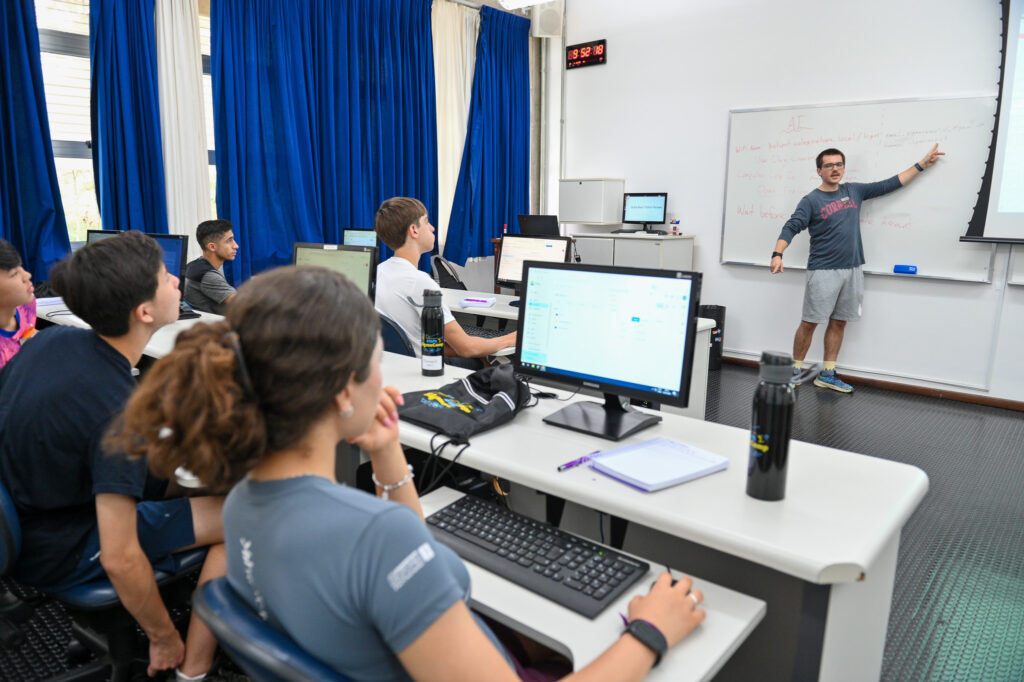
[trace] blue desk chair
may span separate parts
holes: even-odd
[[[194,596],[193,607],[203,621],[215,635],[221,646],[254,682],[349,682],[348,678],[335,671],[303,650],[292,638],[263,621],[253,609],[231,587],[225,576],[207,582]]]
[[[415,352],[412,343],[402,328],[396,322],[386,315],[378,311],[381,323],[381,331],[384,348],[384,350],[412,357],[415,357]]]
[[[61,681],[107,679],[113,682],[122,682],[131,679],[135,662],[144,672],[146,651],[138,648],[135,622],[121,604],[112,584],[104,578],[64,590],[45,593],[61,603],[72,618],[72,640],[68,651],[83,646],[97,655],[97,660],[68,672],[60,677]],[[172,574],[156,570],[155,577],[166,604],[186,603],[194,582],[184,579],[199,571],[206,554],[205,548],[178,553],[179,570]],[[21,550],[21,529],[15,506],[5,486],[0,481],[0,574],[5,574],[15,562]],[[20,639],[17,624],[31,616],[32,606],[26,605],[8,592],[0,596],[0,630],[4,633],[0,642],[16,647]]]

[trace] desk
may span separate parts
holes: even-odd
[[[662,569],[652,564],[651,572],[592,621],[473,564],[466,562],[472,582],[471,601],[474,609],[568,656],[577,670],[595,660],[623,632],[619,613],[628,613],[628,603],[634,596],[645,594]],[[707,614],[705,621],[664,657],[660,665],[644,679],[651,681],[677,682],[711,679],[765,615],[765,602],[695,577],[696,587],[703,591]],[[421,498],[424,514],[428,515],[462,496],[457,491],[443,488]]]
[[[594,620],[585,618],[471,563],[466,562],[473,585],[472,604],[475,609],[567,655],[577,669],[592,662],[621,634],[622,626],[618,614],[627,612],[629,599],[646,592],[660,570],[656,563],[649,574]],[[646,679],[656,682],[681,682],[711,679],[765,616],[766,607],[763,601],[697,578],[697,585],[703,592],[708,618],[679,645],[670,651],[659,665]],[[162,357],[170,351],[178,334],[195,324],[223,319],[220,315],[202,313],[200,318],[177,321],[158,330],[144,352],[152,358]],[[88,328],[85,322],[69,312],[61,300],[36,306],[38,317],[59,324]],[[425,514],[430,514],[458,498],[462,494],[447,488],[423,497],[421,501]],[[404,358],[413,362],[415,373],[419,374],[419,361],[414,358]]]
[[[663,412],[701,419],[705,417],[709,354],[711,342],[711,331],[715,325],[714,319],[698,318],[696,340],[690,390],[689,405],[685,408],[667,406],[663,407]],[[518,298],[514,296],[453,289],[442,289],[443,300],[454,314],[461,314],[496,318],[503,320],[518,320],[519,307],[509,306],[509,301]],[[462,307],[459,303],[466,297],[480,298],[491,297],[497,299],[492,307]]]
[[[541,418],[564,405],[550,400],[519,414],[514,422],[473,437],[458,462],[590,509],[618,516],[631,522],[624,549],[684,570],[711,577],[719,583],[768,602],[767,618],[722,673],[732,679],[783,679],[866,680],[879,678],[901,529],[927,492],[928,477],[916,467],[796,441],[792,441],[786,500],[762,502],[745,496],[748,431],[666,413],[659,424],[622,442],[671,437],[728,457],[728,470],[652,494],[639,492],[581,466],[558,474],[557,464],[608,445],[607,441],[544,424]],[[417,360],[387,353],[383,363],[384,380],[406,391],[429,389],[466,372],[448,367],[444,378],[422,377]],[[403,444],[428,452],[431,431],[403,422],[400,433]]]
[[[154,333],[144,350],[145,355],[155,359],[161,358],[172,350],[176,339],[179,333],[195,324],[202,322],[213,322],[223,320],[223,316],[215,314],[196,311],[201,317],[191,319],[179,320],[163,327]],[[88,324],[68,310],[67,306],[59,299],[46,299],[42,302],[37,303],[37,317],[55,324],[89,328]]]

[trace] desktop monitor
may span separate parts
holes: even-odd
[[[628,405],[629,398],[682,407],[688,406],[701,284],[701,273],[611,266],[527,262],[525,267],[514,365],[516,374],[604,392],[605,403],[580,401],[543,418],[546,423],[616,441],[660,421],[661,417],[636,410]]]
[[[569,262],[571,237],[548,237],[506,234],[501,237],[500,252],[496,280],[498,286],[513,288],[518,294],[523,277],[523,265],[525,261],[537,261],[563,263]],[[511,301],[510,305],[518,305],[518,301]]]
[[[664,224],[666,220],[667,193],[624,193],[622,224],[641,224],[644,232],[663,235],[668,233],[662,230],[651,230],[651,224]],[[618,230],[614,232],[639,232],[640,228],[633,230]]]
[[[377,248],[372,246],[340,245],[305,243],[294,243],[292,264],[303,266],[318,266],[327,268],[341,273],[354,283],[372,300],[374,299],[377,262]]]
[[[343,229],[343,245],[350,246],[360,246],[377,247],[378,243],[378,239],[375,230],[365,229]]]
[[[522,235],[537,236],[559,236],[560,234],[557,216],[551,215],[518,215],[519,230]]]
[[[106,238],[112,237],[122,233],[122,231],[116,230],[88,230],[87,235],[86,244],[91,244]]]
[[[188,237],[184,235],[145,233],[149,237],[153,238],[161,247],[163,251],[163,258],[167,271],[179,279],[179,289],[184,292],[185,271],[187,263],[187,245]]]

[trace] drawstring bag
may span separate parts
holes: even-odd
[[[469,437],[508,422],[527,405],[531,396],[528,385],[514,376],[512,364],[488,367],[433,390],[411,392],[403,394],[404,404],[397,409],[401,419],[448,436],[451,444],[466,444]]]

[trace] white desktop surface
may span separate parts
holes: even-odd
[[[443,299],[453,313],[461,313],[510,320],[518,320],[519,307],[509,305],[510,301],[517,300],[517,296],[484,292],[441,288]],[[487,307],[464,307],[459,304],[465,297],[476,298],[495,298],[495,305]]]
[[[542,417],[568,404],[544,399],[536,407],[524,410],[510,423],[472,437],[470,446],[461,454],[459,462],[530,487],[774,569],[809,582],[825,584],[859,581],[900,530],[926,493],[929,482],[924,472],[913,466],[796,441],[791,442],[786,498],[777,502],[758,501],[745,495],[748,442],[747,430],[669,414],[658,424],[624,440],[622,444],[658,437],[673,438],[729,458],[728,470],[654,493],[642,493],[583,466],[559,473],[556,466],[592,451],[615,446],[612,442],[545,424]],[[444,377],[422,377],[417,359],[385,353],[383,365],[384,380],[405,392],[438,387],[468,372],[448,366]],[[428,452],[432,431],[403,422],[401,432],[402,443]]]
[[[193,325],[202,322],[215,322],[224,319],[221,315],[196,311],[201,317],[191,319],[179,320],[163,327],[153,334],[144,351],[145,355],[155,358],[161,358],[172,350],[178,334]],[[37,304],[37,316],[55,324],[89,328],[88,324],[68,310],[67,306],[60,299],[50,299],[44,304]]]
[[[619,239],[660,240],[668,240],[695,239],[695,234],[689,234],[658,234],[646,233],[642,231],[642,226],[638,226],[634,224],[623,224],[622,227],[629,229],[636,227],[641,227],[640,231],[635,232],[617,233],[606,232],[584,233],[577,233],[570,235],[573,238],[596,238]],[[671,225],[657,224],[652,224],[652,229],[662,229],[667,232]]]
[[[634,596],[646,594],[651,584],[662,571],[662,567],[653,565],[649,573],[593,620],[580,615],[470,562],[465,562],[472,581],[471,601],[474,609],[569,656],[576,670],[585,666],[602,654],[622,634],[623,628],[619,613],[628,613],[628,603]],[[711,679],[765,615],[765,602],[695,577],[695,587],[704,593],[705,621],[669,652],[644,680],[677,682]],[[421,498],[424,514],[429,515],[463,495],[445,487]]]

